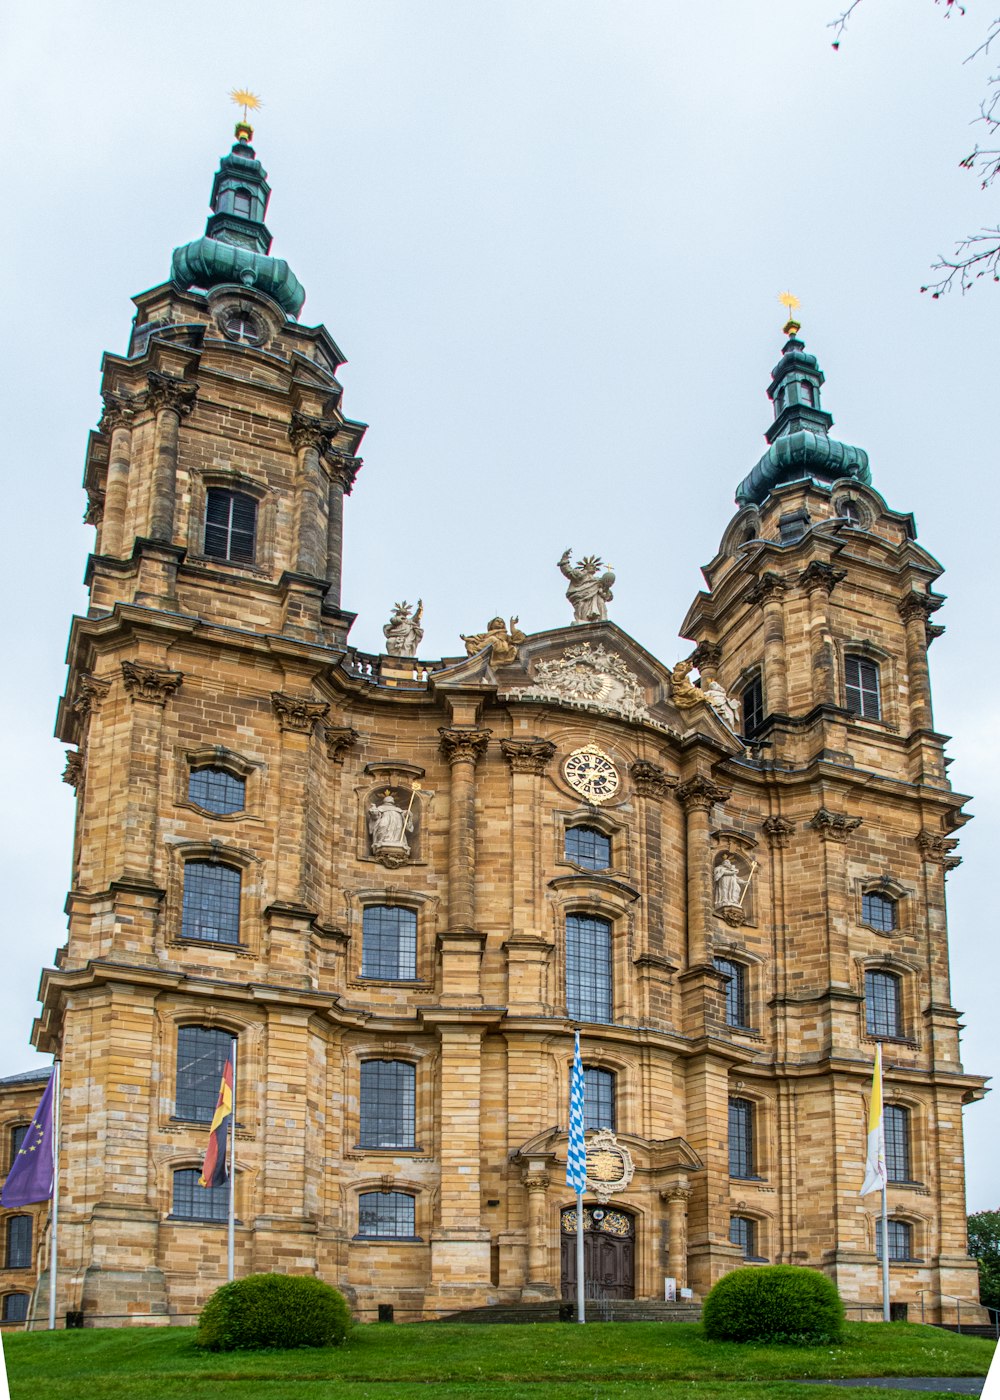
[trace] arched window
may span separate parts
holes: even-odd
[[[733,1214],[730,1218],[729,1238],[730,1242],[740,1247],[744,1258],[757,1258],[757,1222],[751,1218]]]
[[[605,1128],[616,1129],[616,1107],[615,1100],[616,1076],[613,1072],[591,1066],[584,1066],[584,1132]]]
[[[565,834],[565,858],[588,870],[604,870],[611,866],[611,842],[609,837],[597,829],[585,825],[568,827]]]
[[[245,806],[246,784],[243,778],[235,776],[227,770],[217,767],[204,767],[193,770],[189,776],[188,799],[207,811],[220,815],[226,815],[244,810]]]
[[[744,965],[725,958],[717,957],[713,960],[716,969],[729,978],[726,988],[726,1022],[727,1026],[745,1028],[748,1024],[748,1016],[746,986],[746,969]]]
[[[887,1224],[888,1228],[889,1262],[905,1262],[913,1259],[913,1228],[908,1222],[889,1217]],[[876,1254],[880,1262],[883,1256],[883,1245],[881,1221],[876,1223]]]
[[[753,1178],[755,1174],[754,1127],[754,1104],[749,1100],[733,1097],[729,1099],[728,1114],[729,1142],[729,1172],[731,1177],[742,1178]]]
[[[233,191],[232,208],[234,214],[244,217],[250,217],[252,212],[252,197],[248,190],[242,189],[237,189]]]
[[[257,503],[253,497],[242,493],[219,488],[209,488],[207,492],[204,552],[208,556],[234,562],[253,562]]]
[[[902,1037],[901,979],[896,974],[880,970],[866,972],[865,983],[866,1025],[867,1033],[874,1036],[897,1038]]]
[[[845,660],[845,696],[847,709],[863,718],[877,720],[881,720],[881,710],[879,668],[877,663],[867,658],[856,655],[846,655]]]
[[[181,1026],[178,1031],[174,1113],[177,1118],[204,1123],[211,1123],[218,1097],[224,1068],[231,1055],[234,1036],[227,1031],[203,1026]]]
[[[567,1014],[572,1020],[595,1022],[610,1022],[612,1018],[611,924],[602,918],[586,915],[571,914],[566,917],[566,990]]]
[[[241,873],[232,867],[209,861],[191,860],[184,865],[182,937],[227,944],[239,944]]]
[[[2,1321],[14,1323],[27,1321],[28,1307],[30,1300],[30,1294],[22,1292],[7,1293],[3,1298]]]
[[[358,1236],[373,1238],[415,1238],[415,1198],[411,1195],[399,1192],[366,1192],[359,1195]]]
[[[854,528],[860,527],[862,523],[862,513],[857,504],[849,498],[840,499],[837,508],[838,517],[844,520]]]
[[[362,977],[384,980],[412,980],[416,978],[416,945],[417,917],[413,910],[396,906],[366,906],[362,916]]]
[[[805,381],[800,381],[798,387],[800,404],[811,406],[815,406],[815,394],[813,385]]]
[[[892,932],[897,926],[897,903],[895,899],[880,892],[870,892],[862,895],[862,922],[881,932]]]
[[[910,1130],[910,1111],[901,1105],[885,1104],[884,1112],[885,1149],[887,1174],[889,1182],[908,1182],[912,1180],[911,1169]]]
[[[9,1269],[31,1268],[32,1261],[33,1219],[28,1215],[14,1215],[7,1220],[7,1229],[5,1259],[5,1267]]]
[[[763,721],[764,715],[764,704],[762,676],[758,673],[744,688],[740,694],[742,725],[742,733],[745,738],[750,738]]]
[[[415,1144],[415,1066],[407,1062],[382,1060],[367,1060],[360,1065],[360,1146],[370,1148],[413,1148]]]
[[[203,1188],[199,1183],[201,1168],[182,1168],[174,1171],[172,1177],[172,1195],[171,1216],[175,1218],[219,1222],[228,1221],[228,1208],[229,1188],[227,1184]]]

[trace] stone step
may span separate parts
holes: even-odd
[[[521,1325],[544,1322],[575,1321],[576,1303],[553,1301],[519,1304],[499,1304],[458,1311],[438,1318],[439,1322],[470,1324],[480,1323]],[[586,1320],[590,1322],[610,1321],[621,1322],[635,1321],[694,1322],[701,1320],[701,1304],[670,1304],[653,1299],[610,1299],[602,1302],[587,1300],[585,1307]]]
[[[996,1325],[976,1324],[936,1323],[931,1325],[956,1333],[966,1335],[986,1338],[992,1340],[998,1340],[998,1331]]]

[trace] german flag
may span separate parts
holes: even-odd
[[[210,1129],[210,1136],[198,1185],[209,1188],[227,1184],[229,1177],[227,1161],[227,1144],[233,1110],[233,1064],[231,1056],[227,1061],[223,1073],[217,1102]]]

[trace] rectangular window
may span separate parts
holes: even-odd
[[[189,778],[188,797],[190,801],[197,804],[207,811],[220,815],[227,815],[243,810],[245,806],[245,781],[220,768],[210,767],[197,769],[191,772]]]
[[[848,655],[845,659],[845,683],[846,707],[855,714],[867,719],[880,720],[881,716],[879,677],[879,667],[876,663],[862,657]]]
[[[900,999],[900,979],[896,974],[878,971],[868,971],[865,978],[866,1028],[869,1035],[899,1038],[903,1035]]]
[[[184,868],[182,937],[228,944],[239,944],[239,928],[241,877],[240,871],[224,865],[202,861],[188,861]]]
[[[611,924],[600,918],[570,914],[566,919],[566,986],[567,1014],[572,1020],[607,1023],[612,1020],[611,931]]]
[[[253,497],[240,493],[211,487],[207,493],[204,550],[206,555],[232,562],[254,562],[254,540],[257,504]]]
[[[907,1182],[911,1180],[909,1112],[905,1107],[888,1104],[884,1106],[884,1123],[887,1176],[890,1182]]]
[[[231,1055],[234,1036],[225,1031],[202,1026],[184,1026],[178,1029],[175,1101],[175,1117],[191,1121],[209,1123],[213,1118],[225,1065]]]
[[[362,922],[362,977],[384,980],[414,980],[416,976],[416,944],[417,918],[413,910],[395,906],[369,906],[364,908]]]
[[[584,1066],[584,1132],[605,1128],[615,1129],[615,1074],[596,1067]]]
[[[199,1185],[200,1168],[185,1168],[173,1171],[173,1188],[171,1214],[174,1218],[221,1222],[228,1221],[228,1204],[229,1188],[227,1184],[205,1188]]]
[[[29,1293],[11,1293],[4,1296],[3,1302],[2,1321],[7,1322],[23,1322],[27,1319],[30,1297]]]
[[[360,1147],[413,1149],[415,1143],[415,1067],[407,1062],[371,1060],[360,1065]]]
[[[6,1265],[8,1269],[30,1268],[32,1264],[32,1247],[33,1221],[30,1215],[17,1215],[9,1218],[7,1222]]]
[[[609,837],[596,829],[585,826],[574,826],[566,829],[565,838],[565,857],[569,860],[585,869],[594,870],[605,870],[611,866],[611,843]]]
[[[912,1228],[909,1223],[889,1218],[888,1223],[889,1262],[899,1262],[908,1261],[913,1258],[912,1243]],[[879,1260],[883,1258],[881,1219],[876,1221],[876,1253]]]
[[[764,717],[764,708],[762,679],[759,674],[741,692],[742,732],[744,737],[751,737],[762,722]]]
[[[729,1236],[730,1242],[740,1247],[745,1258],[756,1258],[756,1222],[751,1219],[742,1216],[732,1215],[730,1219],[730,1225]]]
[[[890,897],[877,892],[862,895],[862,921],[879,932],[891,932],[897,927],[897,910],[896,901]]]
[[[398,1192],[366,1192],[359,1195],[359,1214],[358,1235],[362,1237],[415,1238],[415,1201],[413,1196]]]
[[[30,1124],[17,1124],[11,1130],[11,1147],[9,1158],[8,1170],[13,1167],[14,1162],[23,1144],[25,1138],[29,1130]]]
[[[751,1178],[755,1176],[754,1150],[754,1104],[748,1100],[730,1097],[728,1113],[729,1141],[729,1172],[731,1177],[742,1178]]]
[[[713,962],[717,970],[725,974],[729,978],[726,988],[726,1025],[733,1027],[746,1028],[748,1024],[747,1017],[745,967],[728,959],[716,957]]]

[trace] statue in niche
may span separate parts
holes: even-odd
[[[416,830],[416,821],[412,812],[416,786],[410,796],[409,805],[404,809],[398,806],[391,790],[385,789],[380,801],[371,803],[368,809],[368,824],[371,852],[374,857],[389,866],[398,866],[407,862],[412,854],[408,837]]]
[[[739,734],[740,722],[740,714],[738,705],[727,693],[718,681],[713,680],[702,686],[702,691],[706,700],[726,726],[735,733]]]
[[[716,863],[713,872],[715,909],[742,908],[742,902],[747,882],[740,879],[740,868],[729,853],[723,853]]]
[[[424,634],[420,624],[422,613],[422,600],[418,598],[415,613],[406,601],[394,604],[392,616],[383,629],[386,640],[386,650],[389,655],[408,657],[415,657]]]
[[[615,581],[615,575],[611,566],[602,574],[603,562],[598,556],[586,556],[574,566],[570,563],[572,551],[568,548],[558,562],[558,567],[570,584],[565,595],[574,608],[573,624],[581,624],[605,621],[607,617],[607,603],[613,599],[611,588]]]
[[[495,617],[488,623],[486,632],[480,634],[460,635],[466,647],[467,654],[471,656],[481,651],[488,645],[492,645],[492,660],[495,665],[507,665],[517,660],[517,648],[528,638],[518,627],[518,617],[511,616],[509,630],[501,617]]]

